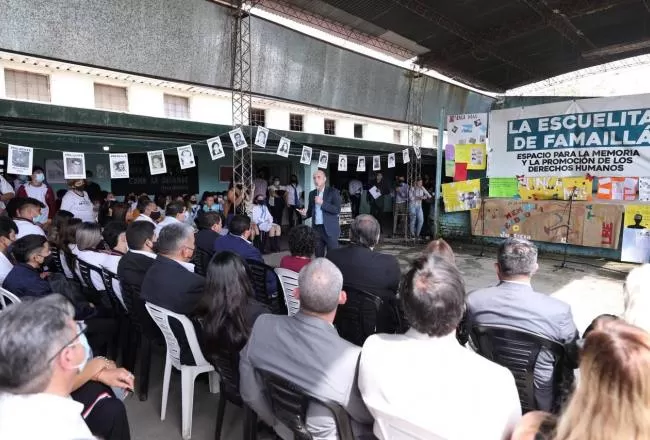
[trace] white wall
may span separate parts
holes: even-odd
[[[324,134],[324,116],[317,114],[305,114],[303,120],[303,128],[305,132],[317,134]]]
[[[6,97],[6,90],[4,68],[2,63],[0,63],[0,99]]]
[[[95,108],[94,95],[94,83],[92,77],[85,75],[81,75],[70,72],[55,72],[50,75],[50,83],[51,101],[53,104],[65,106],[85,108]]]
[[[133,84],[128,87],[127,94],[128,98],[129,112],[132,113],[145,116],[160,117],[165,117],[164,110],[164,90],[153,87],[140,84]]]
[[[291,111],[279,108],[268,108],[265,115],[266,121],[266,127],[271,129],[284,130],[289,130],[289,119]],[[304,125],[304,119],[303,122]]]
[[[212,96],[200,95],[195,95],[190,98],[190,116],[191,120],[202,122],[228,125],[232,125],[232,106],[230,100]]]

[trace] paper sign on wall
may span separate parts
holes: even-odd
[[[478,209],[480,206],[481,201],[480,184],[480,179],[474,179],[460,182],[455,182],[442,185],[443,198],[446,212],[451,212]]]

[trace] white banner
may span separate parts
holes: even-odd
[[[454,145],[461,144],[481,144],[486,143],[488,115],[484,112],[479,114],[471,114],[451,115],[447,116],[448,144]]]
[[[594,176],[635,177],[650,175],[650,94],[620,97],[587,99],[494,111],[490,113],[489,146],[487,177],[506,177],[520,175],[535,177],[551,176],[558,177],[583,176],[589,174]]]

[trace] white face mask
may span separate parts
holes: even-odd
[[[189,219],[190,215],[188,211],[186,211],[183,213],[184,219],[184,220],[186,223]]]
[[[83,333],[81,333],[78,338],[78,344],[82,345],[84,349],[84,359],[76,368],[80,374],[83,370],[92,356],[92,351],[89,345],[86,335]]]

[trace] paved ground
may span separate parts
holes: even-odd
[[[622,310],[622,287],[625,274],[634,266],[597,260],[574,260],[561,270],[556,267],[560,262],[557,256],[547,256],[540,259],[540,269],[532,284],[536,290],[552,295],[565,301],[571,305],[578,329],[582,332],[595,316],[604,313],[619,314]],[[140,402],[134,395],[126,401],[133,440],[176,440],[181,439],[180,376],[177,372],[172,375],[166,421],[160,422],[161,387],[164,353],[154,356],[148,402]],[[469,246],[455,246],[457,264],[463,273],[468,291],[496,283],[494,267],[494,249],[486,249],[484,256],[479,256],[481,248]],[[192,439],[201,440],[213,439],[218,396],[209,393],[207,379],[198,379],[195,388]],[[225,426],[221,437],[227,440],[241,438],[241,410],[231,405],[227,407]],[[421,246],[407,246],[396,244],[383,244],[382,252],[394,254],[399,260],[403,270],[407,268],[411,259],[421,251]],[[266,256],[267,263],[277,265],[283,253]]]

